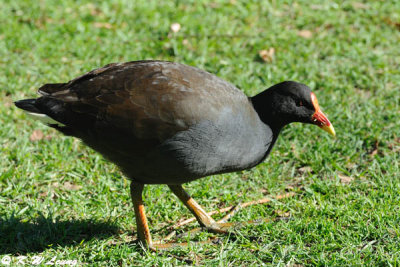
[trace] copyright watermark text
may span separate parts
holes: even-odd
[[[1,266],[7,265],[6,266],[13,264],[14,267],[15,263],[17,265],[37,265],[42,264],[52,266],[52,265],[61,266],[76,266],[78,262],[76,259],[72,260],[68,259],[69,260],[57,260],[57,256],[55,256],[49,260],[46,260],[44,257],[40,256],[34,256],[30,258],[26,256],[21,256],[13,257],[6,255],[0,261],[0,266]]]

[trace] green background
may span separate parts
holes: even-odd
[[[55,256],[57,260],[77,259],[78,263],[93,266],[163,265],[245,266],[254,265],[295,266],[318,265],[341,266],[345,265],[398,266],[400,257],[399,180],[400,128],[399,118],[400,6],[398,1],[227,1],[50,1],[18,1],[0,0],[0,261],[4,255],[10,255],[15,265],[19,255],[27,256],[27,262],[40,255],[48,262]],[[296,192],[294,197],[244,209],[234,216],[233,221],[289,216],[290,220],[250,225],[236,231],[236,237],[220,236],[222,241],[220,245],[200,245],[193,242],[188,247],[159,252],[146,252],[132,242],[136,228],[133,209],[128,192],[129,183],[114,166],[73,138],[66,137],[27,117],[13,106],[13,100],[36,96],[35,90],[44,83],[64,82],[107,63],[141,59],[159,59],[175,61],[205,69],[236,85],[251,96],[282,80],[295,80],[309,85],[317,95],[321,106],[335,127],[338,137],[334,140],[314,126],[293,124],[285,128],[269,158],[253,170],[204,178],[186,185],[189,191],[208,211],[287,192]],[[144,196],[153,238],[157,240],[168,234],[164,227],[191,215],[164,185],[146,187]],[[271,49],[275,51],[271,62],[263,62],[258,52]],[[180,241],[206,240],[215,234],[202,233]],[[175,33],[170,30],[171,23],[180,23],[181,29]],[[178,231],[194,228],[197,224],[192,224]]]

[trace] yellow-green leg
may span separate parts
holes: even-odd
[[[132,182],[130,186],[130,191],[135,213],[137,228],[137,232],[139,241],[144,245],[150,248],[152,248],[152,241],[150,231],[148,225],[144,207],[143,203],[142,194],[144,186],[143,184],[140,184]]]
[[[207,214],[199,204],[185,191],[181,185],[168,185],[171,190],[184,204],[191,212],[194,215],[201,226],[206,228],[211,231],[219,233],[226,233],[227,231],[223,229],[222,228],[211,216]]]

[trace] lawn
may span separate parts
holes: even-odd
[[[0,263],[9,259],[16,266],[22,258],[27,265],[42,257],[43,261],[76,260],[79,265],[99,266],[160,265],[246,266],[256,265],[303,266],[342,266],[347,265],[400,266],[400,65],[400,5],[398,1],[239,1],[155,1],[151,0],[79,1],[23,1],[2,0],[0,4],[0,126]],[[333,139],[315,126],[294,124],[285,128],[269,158],[252,170],[204,178],[185,185],[194,198],[209,211],[245,202],[286,193],[295,193],[292,197],[242,209],[231,219],[236,222],[270,217],[270,222],[244,226],[233,236],[218,235],[220,242],[216,245],[191,242],[190,246],[149,253],[133,242],[136,228],[133,208],[129,196],[129,182],[117,168],[74,138],[66,137],[26,116],[12,104],[14,100],[36,96],[36,89],[44,83],[65,82],[90,70],[111,62],[130,61],[140,59],[161,59],[179,62],[205,69],[231,82],[249,95],[253,95],[282,80],[295,80],[309,85],[317,95],[321,106],[335,127],[338,138]],[[164,228],[191,215],[165,185],[145,187],[144,197],[153,239],[161,239],[170,232]],[[203,241],[216,235],[203,232],[178,241]],[[177,230],[183,232],[198,226],[193,223]],[[281,216],[290,217],[286,220],[275,220]]]

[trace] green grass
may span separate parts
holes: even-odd
[[[2,0],[0,4],[0,138],[0,260],[8,254],[15,265],[19,256],[27,256],[28,263],[36,256],[42,256],[46,261],[76,259],[80,265],[98,266],[157,265],[182,265],[190,263],[207,266],[294,265],[341,266],[345,265],[400,266],[400,123],[400,63],[399,43],[400,4],[396,1],[368,1],[364,3],[348,1],[196,1],[138,1],[120,0],[91,3],[87,1],[20,1]],[[73,138],[66,137],[27,117],[13,106],[12,101],[35,96],[36,89],[44,83],[65,82],[85,72],[111,62],[137,60],[141,59],[161,59],[175,61],[203,68],[235,84],[250,96],[280,81],[295,80],[307,84],[316,92],[321,106],[335,126],[338,136],[335,141],[315,126],[294,124],[285,128],[269,158],[253,170],[204,178],[186,185],[189,191],[208,211],[289,191],[298,193],[294,197],[241,210],[232,220],[237,221],[264,218],[274,218],[283,213],[289,214],[290,220],[251,225],[238,230],[236,238],[221,236],[223,242],[217,246],[191,243],[190,247],[155,253],[143,251],[141,247],[129,242],[136,227],[133,210],[128,193],[129,183],[114,166]],[[165,186],[147,186],[145,190],[146,208],[154,239],[159,239],[169,233],[165,230],[155,231],[191,215]],[[274,60],[267,64],[259,59],[258,51],[275,48]],[[47,138],[32,142],[29,138],[34,130],[41,130]],[[202,232],[190,240],[204,240],[214,235]],[[170,25],[178,21],[182,27],[178,33],[171,33]],[[305,30],[311,31],[311,38],[300,37],[298,33]],[[180,231],[195,227],[193,223]]]

